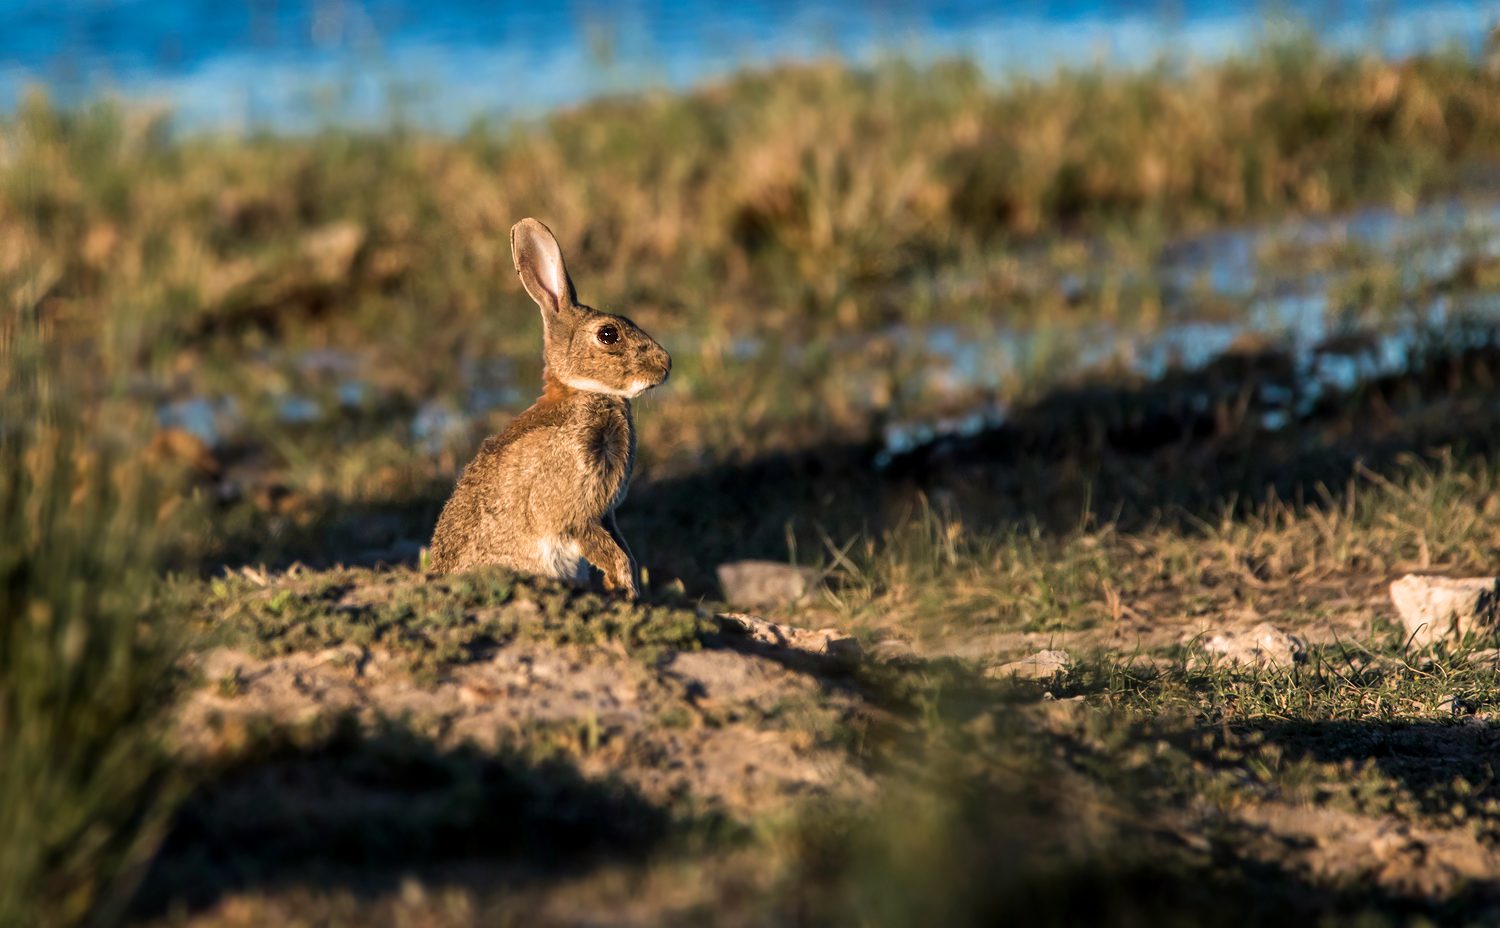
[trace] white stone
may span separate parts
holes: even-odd
[[[1500,580],[1494,577],[1458,579],[1410,574],[1390,584],[1390,595],[1403,623],[1407,638],[1413,647],[1422,647],[1441,640],[1455,640],[1467,634],[1494,627],[1500,616]]]
[[[1287,668],[1305,656],[1305,645],[1300,639],[1267,622],[1262,622],[1247,631],[1224,630],[1205,635],[1200,639],[1203,650],[1230,663],[1254,666],[1273,666]]]
[[[735,613],[720,613],[713,617],[722,631],[745,636],[764,645],[802,651],[842,661],[857,662],[865,655],[857,640],[832,627],[814,630],[800,628],[771,622],[757,616]]]
[[[1047,679],[1066,672],[1075,664],[1073,659],[1065,650],[1045,649],[1023,658],[991,668],[986,674],[993,678],[1001,678],[1014,677],[1028,679]]]
[[[788,604],[796,601],[806,594],[820,578],[820,571],[772,561],[744,560],[719,565],[717,575],[727,602],[739,608],[753,608]]]

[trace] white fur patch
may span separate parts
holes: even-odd
[[[588,579],[579,544],[575,541],[558,538],[544,538],[538,542],[537,551],[538,560],[542,566],[541,572],[548,576],[558,579],[582,581]]]
[[[574,378],[565,380],[566,385],[576,390],[630,398],[636,397],[656,384],[643,380],[633,381],[627,389],[620,389],[589,378]]]

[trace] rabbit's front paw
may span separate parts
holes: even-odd
[[[604,587],[607,592],[623,592],[628,600],[634,600],[638,598],[638,591],[633,578],[628,575],[617,578],[606,572],[603,579]]]

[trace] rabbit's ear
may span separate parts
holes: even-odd
[[[523,285],[529,294],[544,311],[557,312],[576,306],[576,294],[566,270],[560,249],[555,238],[545,225],[532,218],[526,218],[515,224],[511,231],[511,245],[514,263]]]

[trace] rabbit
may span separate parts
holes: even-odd
[[[431,544],[430,572],[439,575],[491,564],[548,577],[582,583],[588,580],[587,563],[602,570],[605,588],[636,599],[639,589],[638,567],[616,523],[615,509],[627,494],[636,455],[636,437],[630,400],[668,380],[672,359],[662,346],[628,319],[579,304],[556,238],[542,222],[526,217],[511,229],[512,256],[523,286],[542,311],[543,324],[544,393],[499,435],[488,438],[458,481],[437,522]]]

